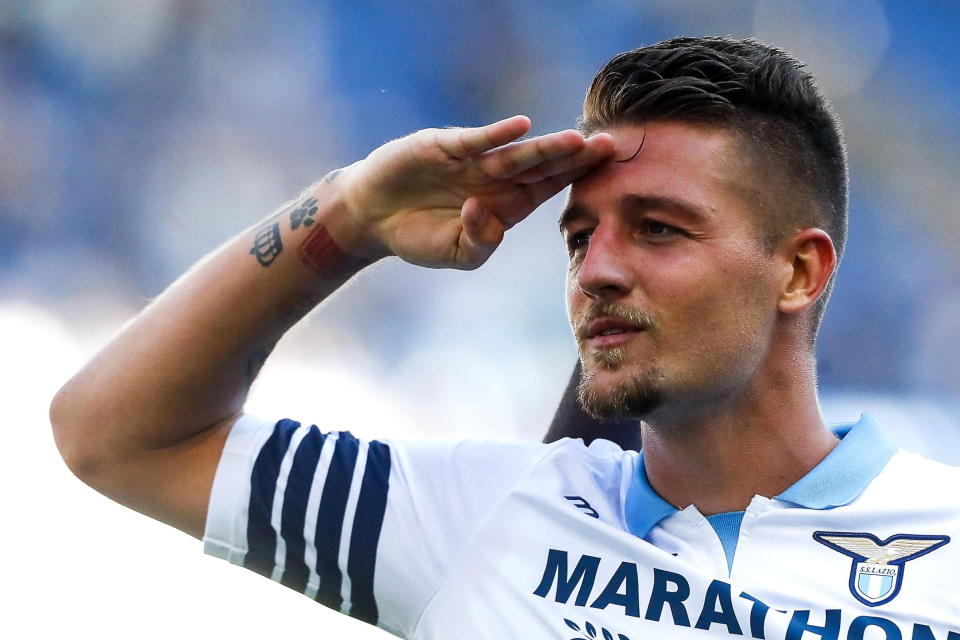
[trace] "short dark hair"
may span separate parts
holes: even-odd
[[[839,259],[843,252],[847,230],[847,166],[845,150],[837,118],[801,63],[781,50],[750,39],[739,40],[723,37],[680,37],[622,53],[610,60],[596,75],[586,95],[578,128],[586,134],[624,124],[638,124],[658,120],[676,120],[722,127],[738,135],[752,156],[752,167],[764,181],[759,190],[774,197],[757,202],[768,248],[781,238],[803,228],[820,227],[832,238]],[[833,283],[833,278],[814,308],[812,331],[816,332]]]

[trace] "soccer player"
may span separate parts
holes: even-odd
[[[296,201],[203,259],[148,307],[58,393],[51,408],[57,443],[71,470],[102,493],[204,540],[205,551],[268,576],[328,606],[409,638],[695,638],[953,640],[960,638],[959,472],[896,449],[869,415],[847,425],[825,425],[818,410],[813,344],[846,236],[846,163],[838,126],[809,75],[782,51],[748,40],[679,38],[618,55],[599,72],[588,92],[579,129],[520,141],[531,125],[522,115],[479,128],[425,130],[395,141],[310,187]],[[511,227],[572,182],[560,225],[569,255],[567,306],[582,368],[576,392],[584,410],[597,419],[617,419],[644,441],[641,454],[604,440],[537,443],[364,441],[323,427],[323,389],[317,391],[319,425],[243,415],[247,389],[274,344],[293,323],[364,267],[389,254],[425,267],[472,269],[485,262]]]

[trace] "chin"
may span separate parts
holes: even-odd
[[[595,419],[642,419],[662,405],[663,398],[662,390],[654,381],[657,377],[651,373],[643,374],[632,374],[622,370],[623,354],[614,354],[615,350],[596,353],[591,359],[592,367],[584,363],[577,391],[578,400],[585,411]]]

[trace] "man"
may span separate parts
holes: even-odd
[[[956,471],[895,450],[872,419],[828,429],[817,410],[813,344],[846,232],[846,164],[837,125],[808,75],[788,55],[750,40],[678,39],[619,55],[598,73],[588,93],[579,132],[565,131],[516,143],[531,124],[520,116],[475,129],[426,130],[390,143],[313,186],[291,205],[204,259],[151,305],[61,390],[50,409],[58,445],[73,472],[116,500],[204,539],[206,551],[271,577],[333,608],[410,638],[683,638],[688,637],[953,639],[960,637],[957,530]],[[493,253],[506,231],[571,182],[570,200],[559,222],[570,257],[566,300],[582,366],[577,395],[584,409],[598,419],[635,420],[643,440],[642,456],[603,440],[551,444],[365,442],[289,420],[265,421],[241,414],[246,391],[273,345],[293,323],[363,267],[389,254],[427,267],[477,268]]]

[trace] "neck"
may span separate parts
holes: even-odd
[[[735,395],[668,417],[657,415],[642,424],[642,436],[645,467],[651,486],[668,502],[681,509],[693,504],[704,515],[744,510],[756,494],[771,497],[782,493],[822,461],[837,443],[837,439],[826,427],[820,414],[816,396],[813,357],[807,355],[806,362],[759,374]]]

